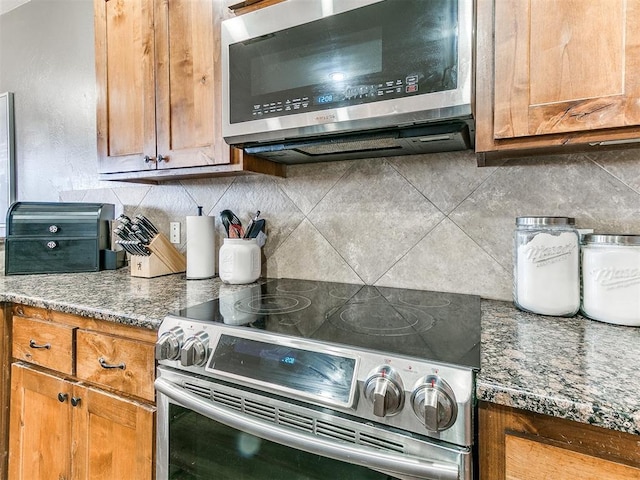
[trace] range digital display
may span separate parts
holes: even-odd
[[[306,396],[316,397],[320,400],[327,400],[347,405],[349,404],[355,374],[356,360],[351,358],[243,338],[222,334],[207,367],[212,370],[229,374],[300,392]]]

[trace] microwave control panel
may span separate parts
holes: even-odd
[[[266,103],[254,104],[252,114],[255,119],[262,118],[272,115],[279,116],[298,113],[310,110],[317,110],[326,105],[333,107],[339,107],[372,102],[378,100],[387,99],[392,96],[396,97],[412,95],[418,93],[418,74],[411,74],[402,79],[391,80],[373,85],[346,85],[339,87],[328,88],[327,90],[317,94],[277,100]]]

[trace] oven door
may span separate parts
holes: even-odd
[[[351,428],[345,428],[346,419],[334,419],[342,424],[333,423],[331,415],[251,392],[239,390],[232,386],[214,383],[209,380],[159,367],[156,383],[158,412],[157,445],[157,480],[205,479],[268,480],[279,478],[308,480],[334,478],[354,480],[374,480],[471,479],[471,452],[467,449],[446,446],[410,437],[397,439],[369,424],[360,424],[356,442],[349,440]],[[367,441],[373,445],[378,442],[381,448],[366,445]]]

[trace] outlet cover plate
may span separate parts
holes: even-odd
[[[180,222],[170,222],[170,242],[174,244],[179,244],[180,242]]]

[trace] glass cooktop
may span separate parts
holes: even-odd
[[[368,349],[384,353],[396,354],[480,369],[480,325],[481,321],[480,298],[476,296],[439,292],[291,279],[268,279],[262,285],[221,287],[220,298],[180,310],[173,315],[199,321],[218,322],[228,325],[264,330],[273,333]]]

